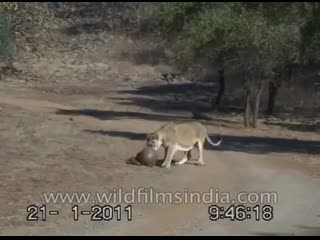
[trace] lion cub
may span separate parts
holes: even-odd
[[[179,161],[174,164],[176,165],[181,165],[190,160],[191,156],[191,151],[194,146],[197,147],[199,154],[198,165],[204,165],[203,156],[203,146],[206,139],[212,146],[219,146],[222,141],[221,137],[217,143],[213,143],[209,137],[206,128],[200,123],[196,121],[190,121],[192,122],[170,123],[166,124],[156,131],[147,135],[146,141],[146,145],[154,148],[155,151],[159,151],[160,147],[164,147],[165,151],[165,160],[161,166],[165,168],[170,168],[172,159],[174,155],[177,151],[181,151],[185,152],[185,156]]]

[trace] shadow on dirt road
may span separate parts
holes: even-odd
[[[320,154],[320,142],[316,141],[292,139],[278,138],[263,137],[249,136],[234,136],[222,135],[223,143],[218,147],[214,148],[210,146],[210,148],[219,151],[227,151],[242,152],[256,154],[262,154],[274,152],[275,153],[301,153],[316,154]]]
[[[216,96],[217,88],[216,84],[212,81],[208,83],[201,81],[189,83],[174,83],[151,86],[145,86],[132,90],[118,91],[119,94],[128,94],[133,95],[128,97],[126,102],[119,102],[119,104],[124,105],[141,106],[139,107],[147,108],[153,111],[160,111],[164,110],[169,111],[190,111],[195,109],[199,111],[208,112],[212,112],[211,104],[212,98]],[[230,112],[243,113],[243,101],[242,97],[226,96],[224,98],[224,103],[223,107],[219,108],[219,112],[229,113]]]
[[[90,130],[86,129],[85,132],[96,134],[106,135],[114,137],[119,137],[126,138],[132,140],[144,140],[146,137],[147,133],[143,133],[127,132],[112,131],[100,130]]]
[[[320,123],[308,124],[300,124],[282,123],[267,123],[267,125],[274,126],[278,126],[286,128],[289,130],[295,131],[306,132],[313,132],[320,131]]]
[[[96,118],[100,120],[110,120],[133,119],[140,119],[154,121],[163,121],[165,122],[172,121],[200,120],[198,119],[197,120],[191,111],[189,115],[176,114],[174,115],[172,114],[139,112],[127,111],[97,110],[99,109],[58,109],[55,113],[59,115],[86,116],[92,117]],[[210,121],[206,121],[206,124],[214,126],[223,126],[236,129],[240,127],[237,125],[237,121],[233,120],[221,119],[214,117],[210,116]]]
[[[275,138],[270,138],[250,136],[241,136],[220,135],[223,141],[221,145],[217,147],[213,147],[206,143],[205,145],[206,149],[217,151],[228,151],[248,153],[255,154],[278,153],[301,153],[316,154],[320,154],[320,142],[316,141],[310,141],[293,139]],[[85,131],[90,133],[106,135],[116,137],[121,137],[133,140],[144,140],[147,134],[147,133],[128,132],[99,130],[98,131],[86,129]],[[210,138],[215,142],[217,137],[218,136],[211,136]]]
[[[210,103],[217,94],[217,88],[216,84],[202,82],[185,83],[176,83],[148,86],[143,86],[133,90],[119,91],[118,94],[130,94],[125,101],[119,101],[118,104],[122,105],[143,107],[156,112],[167,111],[173,111],[177,112],[186,111],[193,111],[195,110],[203,112],[212,112],[213,110]],[[223,104],[219,107],[218,112],[227,114],[232,113],[243,114],[244,96],[235,96],[231,94],[226,94],[223,98]],[[320,131],[320,123],[309,124],[301,123],[302,124],[280,123],[268,123],[268,125],[274,125],[284,127],[292,131],[309,132]],[[267,117],[262,108],[260,115],[261,116]],[[299,116],[303,113],[303,109],[299,109]],[[318,111],[315,109],[312,115],[314,117]],[[121,99],[113,98],[113,100],[119,100]],[[292,111],[291,114],[296,113]]]
[[[116,111],[99,110],[93,109],[84,109],[72,110],[58,109],[55,114],[62,115],[73,115],[75,116],[80,115],[92,117],[102,120],[113,120],[128,119],[132,118],[148,120],[157,121],[170,121],[180,119],[187,119],[186,117],[180,116],[170,115],[158,114],[148,113],[138,112]]]

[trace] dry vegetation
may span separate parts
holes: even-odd
[[[27,205],[41,202],[40,193],[46,191],[78,191],[85,192],[106,191],[117,186],[128,188],[133,186],[150,185],[163,190],[172,187],[172,182],[182,187],[186,176],[183,169],[173,174],[157,168],[148,169],[126,165],[124,161],[141,149],[146,133],[155,130],[159,125],[172,120],[190,119],[195,109],[206,113],[210,120],[204,122],[212,134],[218,133],[226,137],[226,145],[217,152],[208,151],[207,160],[214,168],[228,164],[231,169],[235,160],[242,160],[247,164],[254,164],[282,166],[285,172],[291,168],[316,177],[320,177],[320,114],[320,97],[318,85],[319,79],[318,68],[296,68],[290,85],[283,84],[279,90],[274,116],[268,118],[264,113],[268,106],[268,91],[263,92],[261,99],[261,112],[256,130],[243,128],[243,114],[245,102],[245,94],[239,73],[225,71],[226,87],[219,110],[211,110],[211,101],[218,93],[218,67],[204,58],[195,58],[194,64],[181,67],[177,53],[172,50],[146,16],[143,3],[96,3],[84,2],[79,4],[62,2],[59,8],[53,8],[37,3],[0,3],[0,10],[10,18],[10,28],[14,36],[14,49],[1,63],[0,96],[0,140],[2,144],[0,150],[1,167],[0,176],[0,233],[17,234],[57,233],[54,229],[59,228],[63,233],[64,224],[51,222],[45,226],[40,224],[32,230],[28,226],[33,225],[21,219]],[[202,178],[202,169],[187,166],[189,173]],[[210,162],[211,158],[231,160],[224,163]],[[62,109],[70,110],[69,114],[55,114]],[[220,170],[212,175],[223,178]],[[208,167],[206,174],[211,177]],[[146,183],[145,179],[155,180]]]

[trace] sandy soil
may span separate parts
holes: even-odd
[[[167,122],[176,119],[190,119],[190,110],[183,111],[177,107],[188,105],[176,96],[174,103],[167,100],[164,92],[143,94],[136,89],[161,86],[165,84],[155,77],[160,74],[155,67],[122,61],[107,63],[94,59],[95,67],[88,70],[88,65],[62,62],[62,56],[32,63],[33,69],[42,80],[37,82],[28,82],[11,79],[0,82],[0,138],[1,142],[0,161],[0,235],[301,235],[320,235],[320,157],[320,139],[319,132],[292,131],[283,127],[262,125],[257,130],[246,130],[241,128],[241,118],[217,115],[214,121],[204,122],[212,136],[222,134],[223,144],[215,149],[206,145],[204,167],[187,164],[166,169],[127,165],[125,161],[143,147],[145,136]],[[132,221],[128,221],[126,212],[122,210],[122,220],[92,221],[91,216],[80,215],[78,221],[74,220],[72,205],[78,205],[81,211],[88,210],[94,205],[107,205],[91,200],[86,203],[45,203],[43,193],[57,192],[80,193],[110,193],[116,188],[120,188],[125,192],[141,188],[152,189],[159,193],[193,192],[204,193],[212,188],[235,196],[240,192],[255,193],[276,192],[278,203],[262,202],[260,206],[269,205],[273,206],[273,217],[270,221],[250,219],[242,221],[226,219],[210,221],[208,211],[209,203],[132,203]],[[31,205],[45,205],[48,211],[59,211],[58,216],[47,213],[45,221],[27,221],[27,207]],[[224,203],[217,202],[217,206],[242,205],[238,202]],[[129,204],[121,202],[120,206],[123,210]],[[159,151],[159,160],[163,159],[163,152]],[[175,159],[181,158],[182,154],[176,154]],[[60,109],[69,110],[57,114]],[[170,87],[178,88],[179,83]],[[117,203],[108,203],[114,207]],[[41,212],[36,215],[41,218]]]

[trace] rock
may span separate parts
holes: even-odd
[[[154,167],[157,161],[157,156],[155,150],[150,147],[146,147],[140,151],[135,157],[132,157],[127,160],[127,163],[135,165],[143,165],[149,167]]]
[[[136,157],[137,161],[144,165],[149,167],[153,167],[155,164],[157,160],[157,156],[156,153],[154,149],[150,147],[146,147],[136,155]]]

